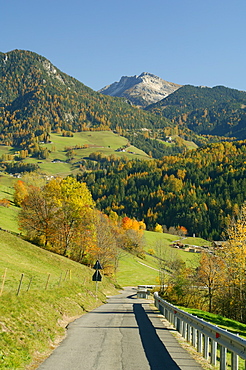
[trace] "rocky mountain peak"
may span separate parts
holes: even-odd
[[[130,101],[133,104],[138,106],[145,107],[150,104],[156,103],[169,95],[182,86],[171,82],[168,82],[153,74],[147,72],[143,72],[139,75],[129,76],[122,76],[119,82],[115,82],[99,90],[100,93],[107,95],[118,97],[123,97]]]

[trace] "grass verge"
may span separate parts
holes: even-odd
[[[179,306],[179,308],[186,312],[187,312],[204,320],[214,325],[216,325],[223,329],[227,330],[232,333],[240,335],[242,337],[246,338],[246,324],[241,323],[237,321],[229,319],[220,315],[214,314],[204,311],[196,309],[183,307]]]
[[[114,285],[105,275],[99,284],[96,295],[96,285],[92,280],[93,270],[63,257],[39,248],[9,233],[0,231],[0,288],[2,292],[0,299],[0,369],[35,369],[42,360],[47,357],[63,337],[65,333],[65,327],[71,321],[106,301],[106,295],[118,294]],[[23,278],[21,288],[17,296],[22,274]]]

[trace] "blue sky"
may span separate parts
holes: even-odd
[[[17,48],[33,51],[46,57],[58,68],[95,90],[119,80],[121,76],[139,75],[143,72],[150,72],[168,81],[183,84],[214,86],[221,85],[246,91],[246,49],[245,45],[246,27],[246,0],[154,0],[150,1],[146,0],[88,0],[0,0],[0,21],[1,27],[0,52],[7,52]]]

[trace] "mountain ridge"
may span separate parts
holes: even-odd
[[[180,127],[184,126],[199,135],[217,135],[240,139],[246,139],[246,92],[222,86],[209,87],[201,86],[184,85],[179,89],[162,100],[145,108],[147,110],[158,115],[164,116]]]
[[[74,78],[62,72],[43,56],[33,52],[18,49],[5,53],[0,53],[0,144],[9,145],[28,149],[34,146],[40,141],[45,141],[51,131],[66,135],[75,132],[89,130],[121,130],[130,128],[143,128],[164,127],[172,124],[162,117],[157,117],[148,112],[132,107],[123,100],[101,94],[93,90]]]
[[[129,76],[122,76],[119,82],[115,82],[99,90],[100,93],[107,95],[121,97],[125,98],[133,104],[141,107],[145,107],[150,104],[155,103],[161,100],[182,86],[181,85],[166,81],[155,75],[151,73],[147,72],[143,72],[139,75]]]
[[[193,140],[199,145],[212,140],[219,141],[222,136],[231,140],[235,138],[240,139],[246,138],[246,93],[233,89],[222,87],[209,88],[174,84],[175,91],[163,99],[142,109],[131,104],[127,104],[127,97],[119,98],[106,95],[93,90],[74,78],[61,71],[46,58],[34,52],[17,49],[6,53],[0,53],[0,144],[13,146],[22,149],[28,150],[30,155],[39,142],[47,142],[50,132],[59,133],[65,136],[71,136],[73,132],[96,130],[110,130],[125,135],[131,131],[131,138],[136,134],[136,130],[156,130],[155,139],[166,139],[158,136],[163,129],[168,137],[173,132],[187,140]],[[147,97],[150,92],[148,83],[152,80],[158,94],[164,83],[171,84],[148,72],[144,72],[137,76],[133,76],[130,80],[126,77],[121,78],[125,87],[133,84],[133,95],[138,93],[134,88],[136,81],[141,81],[142,89]],[[148,132],[140,138],[147,141]]]

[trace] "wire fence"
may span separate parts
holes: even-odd
[[[72,277],[72,271],[68,269],[61,272],[60,276],[55,275],[50,274],[52,273],[47,273],[47,275],[42,274],[42,276],[21,273],[18,279],[18,275],[13,276],[11,271],[8,275],[8,270],[9,269],[5,268],[2,276],[0,276],[1,280],[0,281],[0,297],[5,293],[9,292],[14,293],[18,296],[22,292],[27,292],[32,289],[44,290],[57,288],[62,286],[66,282],[71,281]]]

